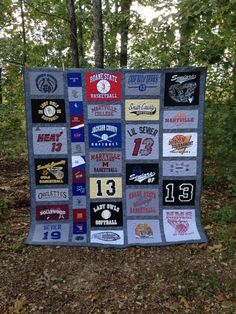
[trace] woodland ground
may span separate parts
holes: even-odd
[[[202,201],[202,220],[209,239],[209,244],[193,245],[183,245],[168,247],[113,249],[66,247],[28,246],[23,243],[29,227],[29,195],[27,162],[25,157],[20,157],[14,162],[8,162],[0,159],[0,199],[9,202],[9,208],[0,222],[0,313],[98,313],[108,314],[119,313],[230,313],[236,313],[236,292],[235,221],[228,224],[213,222],[209,213],[218,211],[228,202],[224,192],[204,186]]]

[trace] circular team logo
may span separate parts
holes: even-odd
[[[104,94],[109,92],[111,88],[111,83],[110,85],[109,81],[105,80],[100,80],[97,84],[97,89],[100,93]]]
[[[108,210],[104,210],[101,214],[102,218],[106,220],[110,218],[111,216],[111,212]]]
[[[57,81],[52,75],[48,74],[40,74],[36,79],[36,86],[39,91],[43,93],[53,93],[57,88]]]
[[[56,114],[56,110],[55,107],[54,107],[50,105],[49,105],[45,107],[44,110],[44,115],[48,117],[52,117]]]

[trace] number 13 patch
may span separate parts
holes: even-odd
[[[149,160],[158,159],[159,155],[158,141],[159,137],[159,125],[155,124],[130,124],[126,126],[126,159],[131,160],[138,160],[136,159]]]
[[[194,205],[195,201],[196,180],[163,180],[163,205],[170,206],[185,206]]]
[[[95,178],[90,178],[90,197],[93,198],[122,198],[122,178],[120,177],[97,177]]]

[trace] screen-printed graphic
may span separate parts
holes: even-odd
[[[70,115],[72,115],[73,117],[73,115],[77,116],[78,114],[78,116],[83,115],[83,103],[78,101],[74,102],[69,102],[69,107]]]
[[[196,176],[197,170],[197,161],[195,160],[183,160],[180,159],[176,160],[164,160],[163,163],[163,176],[172,176],[176,177],[185,176]]]
[[[73,222],[86,222],[86,208],[83,208],[79,209],[74,209],[73,212]]]
[[[85,143],[83,142],[72,142],[71,145],[71,152],[72,156],[85,155]]]
[[[72,196],[72,208],[75,209],[82,208],[86,208],[87,203],[86,198],[86,196]]]
[[[69,209],[68,205],[63,205],[59,204],[57,205],[42,205],[36,206],[36,220],[67,220],[69,217]]]
[[[33,127],[33,146],[34,154],[37,155],[54,155],[67,154],[67,131],[66,127]]]
[[[199,101],[199,92],[200,72],[177,72],[173,73],[167,73],[165,81],[165,91],[164,106],[175,106],[198,105]]]
[[[144,160],[148,159],[149,160],[154,160],[159,158],[159,124],[127,124],[126,127],[126,159],[135,160],[140,160],[138,159]]]
[[[163,180],[163,205],[170,206],[186,206],[193,205],[195,204],[196,184],[196,180]]]
[[[91,243],[97,243],[109,245],[123,245],[124,243],[124,231],[122,230],[109,229],[104,231],[100,230],[96,231],[92,230],[90,234]]]
[[[118,151],[114,152],[99,152],[95,151],[97,152],[91,152],[89,155],[90,172],[91,174],[114,173],[112,174],[121,173],[122,171],[122,153]]]
[[[62,123],[66,122],[65,104],[64,99],[33,99],[31,101],[32,118],[32,122],[35,123]]]
[[[160,73],[156,72],[138,72],[132,71],[132,73],[128,73],[128,71],[125,75],[125,95],[134,96],[159,96],[160,94]]]
[[[158,184],[159,174],[159,165],[157,164],[147,163],[149,164],[143,163],[137,163],[133,164],[126,164],[126,184],[129,185],[147,185]]]
[[[116,177],[112,176],[114,177],[94,177],[90,178],[90,198],[122,198],[122,178],[120,177]]]
[[[68,87],[68,98],[69,102],[81,102],[83,99],[82,91],[82,87]]]
[[[88,112],[88,119],[117,119],[121,118],[121,105],[119,104],[98,104],[100,105],[94,104],[90,104],[87,106]]]
[[[165,109],[164,113],[163,122],[163,128],[166,129],[196,129],[198,125],[198,110],[170,110],[166,111]]]
[[[159,120],[160,102],[160,100],[156,99],[130,99],[125,101],[125,118],[127,121],[150,120]]]
[[[119,101],[121,98],[121,73],[113,72],[114,73],[108,72],[94,72],[92,73],[87,73],[86,76],[86,100],[89,101]]]
[[[86,195],[86,187],[85,183],[73,183],[72,186],[72,195],[75,196]]]
[[[115,227],[119,227],[123,226],[123,219],[122,202],[92,202],[90,204],[91,226],[92,227],[106,227],[110,226]]]
[[[80,125],[79,127],[74,129],[75,128],[71,129],[70,128],[71,138],[71,142],[84,142],[84,125]]]
[[[32,242],[39,243],[60,243],[60,242],[64,243],[68,242],[69,238],[69,227],[70,227],[69,223],[49,223],[45,224],[36,224],[34,230],[32,238]]]
[[[35,192],[35,196],[36,202],[51,202],[68,201],[69,199],[69,189],[67,188],[52,188],[48,189],[36,189]]]
[[[86,222],[74,222],[73,225],[73,234],[86,234],[87,232],[87,226]]]
[[[163,217],[165,237],[167,242],[173,242],[191,240],[199,240],[200,236],[196,224],[195,209],[181,210],[175,210],[172,209],[168,210],[164,210],[163,213]]]
[[[36,185],[55,184],[68,184],[68,170],[67,159],[63,158],[55,158],[53,159],[35,159],[35,171]]]
[[[128,238],[128,243],[157,243],[162,241],[161,237],[160,226],[159,220],[153,219],[143,219],[141,220],[128,220],[127,222]]]
[[[73,129],[77,129],[83,127],[84,127],[84,116],[82,115],[70,115],[70,128]]]
[[[197,133],[189,133],[185,132],[187,133],[164,133],[163,136],[163,156],[166,157],[193,157],[197,156],[198,141],[198,137]]]
[[[73,72],[69,72],[68,74],[67,72],[67,81],[68,87],[82,87],[82,78],[80,73]]]
[[[47,96],[52,95],[62,95],[64,94],[63,81],[63,72],[53,72],[49,71],[51,72],[31,72],[29,73],[29,77],[30,91],[31,95]]]
[[[89,123],[88,125],[89,141],[89,147],[92,148],[108,148],[121,147],[121,123]]]
[[[126,205],[127,215],[130,216],[153,216],[158,215],[159,211],[159,206],[158,193],[159,193],[158,189],[148,188],[141,188],[143,189],[137,188],[130,188],[126,190]]]

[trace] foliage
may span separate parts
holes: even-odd
[[[222,225],[226,225],[234,222],[236,217],[236,213],[235,209],[229,206],[224,206],[224,207],[220,209],[222,210],[216,211],[211,212],[211,217],[213,221],[218,223]]]
[[[0,219],[4,217],[7,213],[8,212],[10,207],[10,203],[8,201],[4,200],[0,200]]]
[[[205,168],[205,182],[219,186],[221,182],[236,195],[236,170],[235,155],[236,139],[235,129],[236,119],[236,49],[236,2],[229,0],[211,0],[207,1],[183,0],[138,0],[143,6],[150,5],[157,14],[155,18],[147,25],[137,12],[131,9],[129,35],[129,56],[128,67],[133,68],[168,67],[185,65],[194,66],[207,66],[208,70],[205,118],[205,156],[208,161]],[[27,66],[44,66],[71,67],[70,52],[69,29],[66,0],[3,0],[0,4],[1,15],[0,20],[0,58],[3,62],[3,105],[0,110],[0,149],[8,153],[14,148],[21,147],[25,140],[24,113],[24,103],[21,66],[24,59],[24,50],[27,57]],[[121,14],[121,0],[103,0],[103,10],[105,53],[105,67],[118,67],[119,63],[120,37],[120,32],[123,21],[128,17]],[[80,31],[79,42],[83,49],[83,53],[80,57],[80,64],[84,67],[92,67],[94,63],[93,59],[92,4],[89,0],[75,1],[78,27]],[[25,45],[22,36],[21,2],[23,4],[26,39]]]

